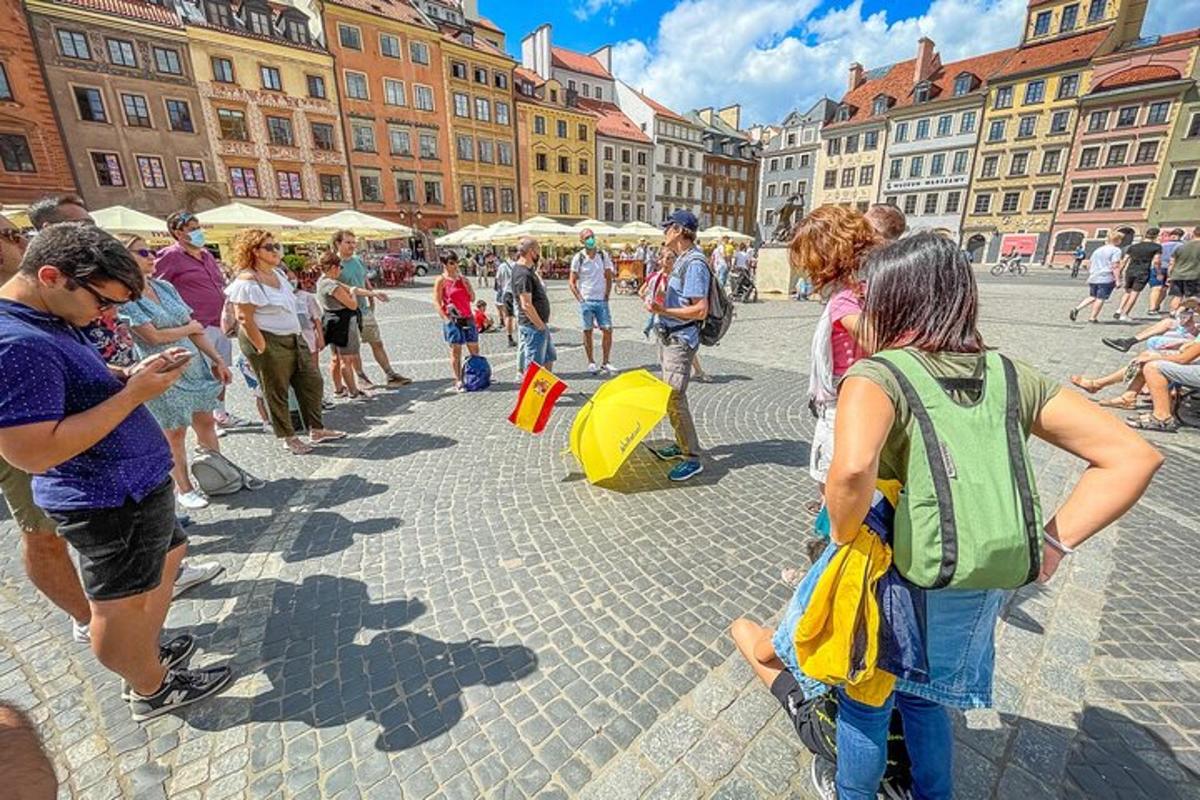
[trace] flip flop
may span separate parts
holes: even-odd
[[[1070,382],[1075,386],[1090,394],[1094,394],[1101,389],[1096,380],[1074,375],[1069,377]]]
[[[310,441],[314,444],[320,444],[340,440],[346,438],[347,434],[345,432],[337,431],[331,431],[326,434],[328,435],[318,436],[310,436]]]

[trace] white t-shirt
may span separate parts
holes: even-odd
[[[726,266],[726,258],[723,244],[719,244],[713,249],[712,260],[712,264],[715,269],[718,269]]]
[[[745,269],[748,267],[749,259],[749,255],[748,251],[742,250],[737,250],[734,255],[734,266],[739,269]]]
[[[613,272],[613,264],[606,252],[597,249],[594,255],[589,257],[586,250],[579,251],[572,260],[571,271],[577,275],[577,286],[584,301],[602,301],[606,299],[607,282],[605,274]]]
[[[291,284],[278,270],[275,276],[281,285],[277,288],[261,281],[250,279],[238,278],[225,289],[225,295],[230,302],[236,304],[251,304],[255,306],[254,322],[261,331],[279,335],[297,335],[301,333],[297,300]]]
[[[1104,245],[1094,251],[1090,257],[1088,283],[1092,284],[1115,283],[1115,270],[1122,258],[1122,252],[1120,248],[1114,245]]]

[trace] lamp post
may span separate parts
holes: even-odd
[[[401,210],[399,213],[402,223],[410,225],[413,229],[417,238],[420,240],[422,248],[422,255],[428,263],[431,251],[429,242],[427,239],[427,234],[422,226],[423,214],[419,208],[413,210]]]

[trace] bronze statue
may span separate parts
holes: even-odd
[[[802,216],[804,204],[802,194],[792,194],[780,209],[778,221],[769,241],[776,243],[790,243],[793,229],[798,217]]]

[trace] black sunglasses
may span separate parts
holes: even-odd
[[[154,255],[154,251],[145,247],[140,249],[132,250],[133,254],[143,258],[149,258]]]
[[[75,288],[81,288],[89,293],[95,299],[100,310],[117,307],[124,304],[127,300],[116,300],[105,296],[86,284],[76,284]]]
[[[281,245],[277,243],[268,243],[261,246],[260,250],[261,249],[273,252],[277,252],[281,249]]]

